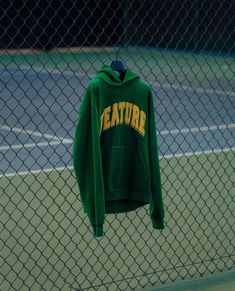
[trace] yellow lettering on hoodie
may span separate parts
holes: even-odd
[[[144,136],[145,134],[145,129],[146,115],[144,111],[142,110],[141,109],[140,116],[140,122],[139,129],[138,129],[141,135]]]
[[[103,131],[106,130],[110,128],[110,114],[111,106],[109,106],[105,108],[103,112],[104,117],[103,118]]]
[[[133,103],[132,115],[131,126],[137,130],[138,130],[139,126],[139,119],[140,111],[138,106],[134,104]]]
[[[132,108],[133,104],[129,102],[126,102],[125,107],[125,124],[129,125],[131,120]]]
[[[117,102],[119,103],[114,103],[114,104],[105,108],[102,113],[100,119],[101,123],[100,128],[100,134],[104,131],[112,127],[117,126],[124,124],[133,128],[142,136],[146,135],[145,134],[145,131],[146,115],[144,111],[140,109],[140,107],[130,102]]]
[[[112,107],[112,114],[111,123],[111,127],[112,127],[119,124],[119,116],[118,107],[118,103],[114,103]]]
[[[125,102],[119,102],[119,109],[120,113],[119,118],[119,124],[122,124],[123,122],[123,118],[124,114],[123,114],[125,106]]]

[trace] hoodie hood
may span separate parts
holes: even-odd
[[[134,73],[126,69],[125,75],[123,80],[122,81],[119,77],[119,73],[113,70],[110,66],[105,65],[103,66],[102,66],[100,70],[96,76],[96,78],[102,79],[103,81],[112,86],[118,86],[131,83],[140,78]]]

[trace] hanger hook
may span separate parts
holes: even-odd
[[[120,51],[120,45],[116,51],[116,60],[118,60],[118,55]]]

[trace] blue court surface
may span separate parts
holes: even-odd
[[[88,76],[84,73],[44,69],[22,66],[19,68],[9,67],[1,72],[0,89],[1,93],[0,106],[0,138],[1,144],[0,148],[1,160],[0,170],[2,174],[9,174],[16,172],[31,171],[56,167],[72,167],[71,146],[80,102],[90,78],[95,74],[91,72]],[[155,81],[146,79],[146,82],[152,85],[156,109],[156,124],[158,132],[158,140],[160,155],[165,156],[189,154],[212,151],[219,152],[234,150],[235,128],[235,92],[218,89],[194,87],[172,83],[165,83],[161,84]]]

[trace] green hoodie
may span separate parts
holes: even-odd
[[[153,228],[163,229],[164,210],[163,206],[156,133],[153,101],[150,87],[142,81],[132,72],[126,69],[124,80],[120,79],[118,73],[107,66],[103,66],[99,72],[89,83],[79,111],[79,119],[74,138],[73,149],[73,160],[75,173],[80,190],[82,205],[90,220],[95,236],[102,236],[105,213],[113,213],[128,212],[144,205],[150,203],[150,212]]]

